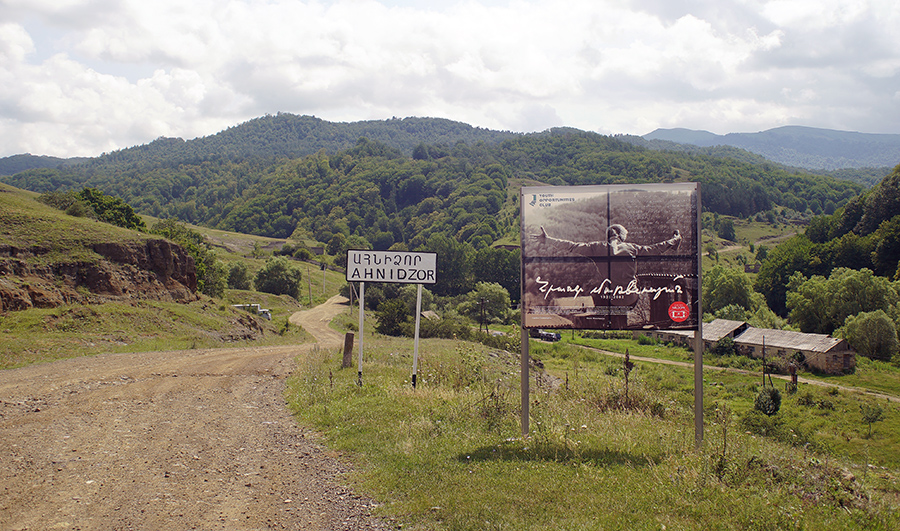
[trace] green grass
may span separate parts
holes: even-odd
[[[35,194],[22,191],[7,185],[0,184],[0,242],[22,250],[36,250],[33,256],[29,256],[26,260],[29,265],[36,266],[58,263],[91,262],[99,260],[100,256],[89,249],[90,245],[96,243],[140,241],[150,236],[89,219],[70,216],[62,212],[34,200]]]
[[[99,305],[70,305],[49,309],[32,309],[0,314],[0,370],[46,361],[111,352],[135,352],[235,346],[258,346],[299,343],[311,340],[311,336],[298,327],[288,324],[287,319],[297,308],[297,303],[288,298],[269,297],[262,297],[272,310],[273,320],[268,321],[232,307],[226,303],[205,298],[188,304],[148,301],[110,302]],[[247,336],[251,319],[258,329],[255,340]]]
[[[406,529],[892,529],[900,525],[897,498],[900,487],[895,461],[879,463],[877,469],[866,468],[865,455],[841,453],[824,444],[814,447],[748,433],[742,419],[752,403],[756,384],[748,378],[727,374],[707,376],[706,441],[703,451],[694,451],[691,370],[642,364],[631,375],[628,400],[617,361],[603,357],[590,362],[573,355],[559,359],[548,354],[578,347],[549,343],[542,353],[551,376],[532,383],[530,438],[522,440],[519,429],[518,356],[452,340],[422,340],[418,389],[410,387],[412,341],[368,336],[362,388],[356,385],[356,369],[340,370],[340,353],[320,351],[300,361],[297,374],[290,380],[287,398],[299,420],[322,431],[330,447],[347,455],[357,465],[352,483],[381,503],[378,512],[403,524]],[[872,455],[882,439],[896,448],[897,411],[891,410],[875,428],[871,440],[859,436],[861,421],[852,427],[856,443]],[[808,419],[818,419],[819,407],[795,405],[799,393],[784,398],[782,425],[792,423],[794,411],[810,410]],[[833,397],[836,410],[844,406],[844,396]]]

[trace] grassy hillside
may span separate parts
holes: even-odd
[[[90,305],[71,304],[53,308],[34,308],[22,311],[0,313],[0,370],[37,362],[108,352],[130,352],[214,347],[225,345],[260,345],[294,343],[309,340],[304,332],[286,323],[290,314],[300,309],[300,303],[292,298],[251,292],[228,291],[222,300],[204,298],[188,304],[136,300]],[[26,250],[37,248],[49,250],[28,258],[31,266],[40,267],[61,263],[92,262],[101,258],[88,247],[95,243],[125,243],[145,239],[151,236],[84,218],[73,217],[35,201],[36,194],[0,185],[0,245]],[[338,291],[337,273],[329,273],[329,282],[323,288],[321,275],[310,275],[309,288],[316,287],[313,303]],[[273,310],[271,322],[230,306],[238,303],[258,303]],[[27,283],[29,279],[6,275],[4,282]]]
[[[0,183],[0,243],[21,249],[44,248],[52,251],[34,260],[69,262],[84,260],[94,260],[100,257],[86,248],[92,244],[108,242],[123,243],[147,239],[147,235],[117,227],[91,219],[71,216],[36,201],[38,194],[14,188]]]
[[[900,468],[895,453],[900,416],[895,406],[885,406],[885,418],[871,429],[860,420],[858,396],[804,387],[796,395],[785,395],[780,413],[772,418],[748,415],[758,384],[755,377],[709,373],[706,380],[705,443],[700,452],[693,449],[692,370],[639,363],[625,389],[621,361],[561,344],[532,343],[533,352],[549,371],[532,377],[530,438],[522,439],[519,422],[518,363],[516,356],[453,340],[427,340],[421,345],[417,389],[410,387],[412,361],[409,340],[369,339],[363,387],[356,386],[356,370],[340,370],[339,352],[324,352],[303,361],[287,395],[297,417],[322,431],[330,447],[350,457],[359,471],[351,477],[356,487],[380,502],[377,512],[403,528],[419,530],[544,529],[684,529],[895,529],[900,523]],[[827,425],[821,437],[814,431]]]

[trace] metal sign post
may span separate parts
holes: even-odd
[[[414,343],[413,374],[412,372],[412,387],[415,388],[417,383],[418,349],[419,351],[419,335],[421,315],[422,290],[424,285],[418,283],[417,288],[417,297],[415,322]]]
[[[363,331],[364,323],[364,289],[365,283],[360,281],[360,291],[358,300],[359,302],[359,344],[358,367],[358,378],[357,385],[361,387],[362,385],[363,350],[363,341],[364,335]]]

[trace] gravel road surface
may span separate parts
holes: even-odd
[[[283,395],[286,380],[295,365],[294,358],[311,350],[312,344],[291,347],[239,348],[99,355],[0,371],[0,530],[119,530],[254,529],[359,530],[388,528],[369,514],[374,504],[341,484],[347,466],[320,444],[316,434],[297,425],[288,412]],[[338,348],[342,336],[326,327],[329,318],[346,308],[337,297],[324,305],[290,317],[316,337],[320,348]]]

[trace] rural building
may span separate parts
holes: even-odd
[[[721,319],[717,319],[709,323],[704,323],[702,330],[705,351],[713,348],[720,340],[726,337],[733,339],[749,327],[747,323],[740,321],[736,321]],[[694,331],[686,330],[642,330],[634,332],[634,336],[643,335],[662,341],[686,345],[690,345],[694,337]]]
[[[844,373],[855,367],[856,362],[855,355],[846,340],[834,338],[823,334],[811,334],[782,330],[760,329],[750,327],[734,340],[736,349],[739,353],[757,358],[762,358],[764,347],[766,357],[779,356],[788,358],[797,352],[802,352],[806,365],[819,371],[832,374]]]
[[[809,334],[791,331],[754,328],[744,322],[721,319],[717,319],[711,322],[703,324],[702,335],[705,351],[715,347],[722,338],[729,337],[734,341],[736,351],[740,354],[756,358],[762,358],[764,347],[766,357],[771,359],[775,357],[790,358],[797,352],[802,353],[806,365],[815,370],[831,374],[845,373],[855,367],[856,362],[855,353],[846,341],[821,334]],[[635,333],[663,341],[690,345],[694,335],[694,331],[672,330],[643,330]]]

